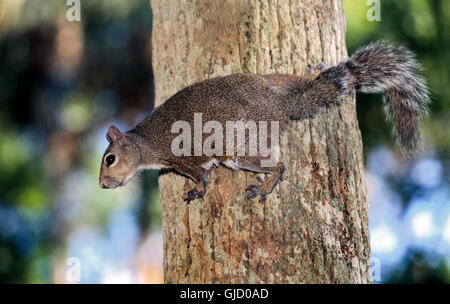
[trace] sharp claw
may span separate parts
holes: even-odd
[[[252,199],[256,197],[257,195],[257,193],[253,192],[251,192],[247,194],[247,199]]]
[[[196,198],[194,197],[189,193],[188,194],[188,195],[184,200],[188,203]]]
[[[259,203],[264,203],[266,200],[266,195],[265,194],[261,194],[260,197]]]
[[[247,199],[252,199],[256,197],[257,195],[257,193],[256,193],[252,191],[247,194]]]
[[[259,185],[251,184],[246,189],[247,192],[248,190],[247,199],[252,199],[260,195],[260,199],[259,202],[265,202],[266,198],[266,194],[262,192],[261,188]]]
[[[199,192],[195,189],[193,189],[189,191],[186,198],[184,200],[188,202],[189,203],[191,201],[196,199],[197,198],[201,198],[203,197],[205,193],[202,191],[203,192]]]
[[[249,185],[246,189],[249,193],[247,195],[247,199],[252,199],[256,197],[259,193],[259,186],[252,184],[253,185]]]

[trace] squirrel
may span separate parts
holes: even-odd
[[[421,136],[419,128],[419,116],[426,112],[430,101],[428,88],[425,79],[414,72],[422,67],[415,59],[413,53],[402,47],[395,47],[385,42],[375,42],[359,49],[348,59],[332,67],[318,66],[309,77],[281,74],[260,75],[240,73],[206,80],[187,87],[178,92],[161,105],[153,110],[146,118],[133,129],[123,134],[116,126],[110,126],[106,135],[109,145],[102,158],[99,183],[102,188],[114,188],[124,185],[141,170],[170,168],[191,179],[196,183],[196,187],[188,192],[184,199],[188,202],[205,195],[208,182],[207,173],[215,166],[222,164],[234,170],[242,170],[271,174],[263,180],[258,178],[259,184],[251,184],[246,188],[248,200],[260,196],[260,202],[264,202],[267,195],[271,193],[282,178],[284,165],[279,161],[272,166],[261,166],[262,153],[251,156],[234,153],[219,156],[202,153],[191,153],[193,149],[188,145],[184,154],[175,156],[173,152],[173,141],[178,134],[174,134],[173,123],[180,121],[193,125],[195,113],[200,113],[203,120],[218,122],[223,125],[228,121],[279,121],[279,132],[283,131],[291,120],[300,120],[319,114],[324,107],[339,105],[340,99],[356,90],[366,93],[386,93],[383,99],[384,107],[387,117],[393,120],[397,146],[405,156],[414,156],[420,149]]]

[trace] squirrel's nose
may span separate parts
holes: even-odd
[[[100,186],[102,187],[100,188],[107,189],[108,188],[105,182],[102,182]]]

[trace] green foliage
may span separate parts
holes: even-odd
[[[381,21],[368,21],[366,17],[367,11],[371,6],[367,5],[366,1],[354,0],[344,0],[344,5],[347,18],[347,41],[349,53],[351,53],[357,48],[372,41],[381,40],[387,40],[406,47],[415,52],[423,66],[423,74],[428,80],[432,95],[431,116],[423,122],[425,139],[428,148],[435,149],[442,159],[450,159],[450,138],[447,133],[450,128],[450,88],[448,84],[450,80],[450,35],[448,35],[450,28],[450,2],[445,0],[427,0],[379,1],[381,5]],[[380,106],[380,96],[358,95],[358,113],[366,154],[373,147],[382,143],[388,145],[392,143],[389,126],[379,123],[385,119]]]
[[[421,121],[425,146],[425,156],[435,159],[437,163],[443,164],[443,177],[440,183],[443,188],[422,189],[408,178],[407,173],[411,164],[403,160],[403,173],[397,172],[383,177],[385,183],[389,184],[389,189],[400,197],[403,210],[406,214],[412,201],[426,200],[430,209],[439,202],[425,198],[437,193],[446,193],[448,199],[449,170],[450,148],[450,88],[449,84],[450,66],[450,0],[404,0],[400,1],[388,0],[374,1],[344,0],[345,11],[347,18],[347,46],[350,53],[361,46],[375,40],[386,40],[398,45],[402,45],[413,51],[423,65],[422,73],[428,81],[431,92],[432,103],[430,109],[430,115]],[[395,283],[426,283],[449,282],[448,258],[443,257],[432,250],[409,248],[402,261],[388,277],[384,277],[384,282]],[[357,95],[357,109],[366,158],[378,145],[392,146],[391,125],[383,123],[385,117],[381,106],[381,96],[362,94]],[[381,21],[368,21],[366,14],[375,1],[381,4]],[[450,218],[445,205],[440,207],[436,217]],[[436,242],[434,247],[447,246],[446,241],[436,238],[427,242]],[[407,234],[411,231],[398,231],[399,235]],[[429,172],[417,172],[413,174],[425,174]],[[398,221],[407,221],[401,216]],[[412,243],[421,241],[417,239]],[[389,204],[395,205],[394,201]],[[412,227],[407,225],[408,230]]]

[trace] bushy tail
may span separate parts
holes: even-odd
[[[425,79],[415,73],[415,70],[421,69],[421,65],[415,60],[412,53],[401,47],[397,48],[383,42],[377,42],[358,49],[348,60],[321,72],[317,78],[311,82],[310,88],[316,85],[323,86],[327,83],[333,85],[337,97],[347,94],[354,89],[368,93],[386,93],[384,100],[386,116],[394,121],[394,132],[397,143],[404,155],[412,156],[420,150],[421,144],[421,135],[419,127],[419,116],[428,111],[428,105],[430,101],[428,88]],[[315,100],[324,104],[331,103],[330,99],[327,100]]]
[[[421,69],[421,65],[414,59],[414,54],[403,48],[395,48],[385,43],[378,42],[371,44],[356,51],[344,64],[351,74],[351,82],[358,91],[369,93],[376,93],[385,92],[387,93],[384,99],[384,106],[387,117],[393,120],[394,124],[394,132],[396,136],[397,143],[404,154],[409,155],[414,154],[420,149],[421,137],[419,126],[419,117],[421,113],[427,113],[430,100],[429,95],[429,91],[425,79],[415,73],[415,70]]]

